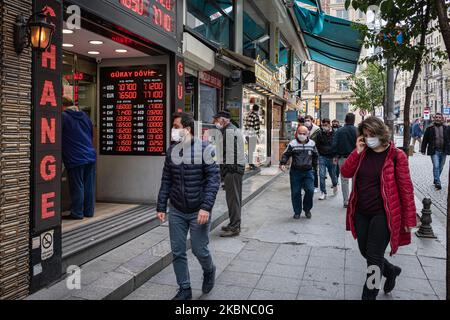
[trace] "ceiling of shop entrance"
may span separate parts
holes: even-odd
[[[72,52],[89,57],[94,58],[108,59],[115,58],[129,58],[144,57],[149,55],[148,53],[144,53],[126,45],[127,43],[131,43],[133,41],[121,36],[117,36],[117,40],[124,43],[119,43],[103,36],[84,29],[79,29],[75,30],[70,30],[74,33],[63,33],[63,49]],[[65,32],[68,32],[65,27]]]

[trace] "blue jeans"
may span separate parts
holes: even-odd
[[[433,166],[434,184],[441,184],[440,177],[444,167],[446,159],[446,154],[441,151],[436,150],[434,155],[431,156],[431,161],[432,159]]]
[[[314,170],[304,171],[297,170],[291,168],[290,173],[291,194],[291,198],[294,211],[295,215],[300,215],[302,211],[302,196],[301,191],[302,187],[305,191],[305,194],[303,198],[303,209],[306,213],[311,210],[313,206],[314,186]]]
[[[69,186],[71,198],[71,215],[76,218],[93,217],[95,206],[95,182],[96,178],[95,167],[95,163],[91,163],[72,168],[67,170],[69,182]]]
[[[203,225],[198,225],[197,220],[198,212],[188,214],[171,207],[169,210],[169,226],[170,240],[173,258],[173,266],[177,281],[180,288],[186,289],[191,287],[190,280],[187,257],[187,250],[186,245],[188,232],[190,229],[192,252],[197,258],[204,272],[211,272],[213,268],[213,262],[208,248],[210,227],[211,223],[211,214],[208,222]]]
[[[327,169],[331,178],[333,186],[336,186],[338,182],[337,180],[336,171],[336,166],[333,162],[333,158],[323,157],[325,156],[319,156],[319,161],[320,183],[320,191],[326,194],[326,186],[325,182]]]

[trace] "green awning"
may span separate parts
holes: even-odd
[[[327,66],[334,69],[349,73],[355,73],[362,46],[363,38],[360,32],[352,26],[353,22],[343,19],[327,15],[320,11],[314,11],[301,7],[300,3],[296,2],[294,9],[295,14],[303,34],[311,59],[316,62]]]

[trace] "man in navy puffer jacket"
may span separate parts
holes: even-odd
[[[176,113],[173,118],[172,139],[175,143],[168,149],[163,171],[157,206],[157,216],[162,221],[166,220],[167,202],[170,198],[169,221],[169,229],[173,260],[173,265],[179,287],[179,291],[173,300],[187,300],[192,298],[186,251],[187,233],[190,229],[192,252],[197,258],[203,269],[203,280],[202,291],[206,293],[210,292],[214,285],[216,268],[213,263],[208,247],[211,218],[211,213],[220,185],[220,177],[219,168],[212,158],[214,153],[212,147],[205,142],[193,137],[194,127],[194,120],[191,114],[185,113]]]

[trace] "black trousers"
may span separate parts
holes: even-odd
[[[241,221],[242,194],[243,175],[238,173],[227,173],[224,178],[225,189],[227,206],[228,206],[230,222],[229,225],[233,230],[240,229]]]
[[[379,288],[369,288],[368,283],[374,284],[374,279],[378,285],[381,281],[381,275],[386,276],[390,275],[393,271],[393,265],[384,258],[385,251],[390,241],[390,234],[387,222],[386,214],[383,211],[383,213],[372,215],[357,213],[355,217],[355,227],[357,235],[357,239],[360,252],[367,262],[368,270],[366,281],[365,281],[362,295],[362,299],[375,299],[379,292]],[[369,266],[377,266],[380,273],[369,272]],[[376,275],[380,275],[377,279]]]

